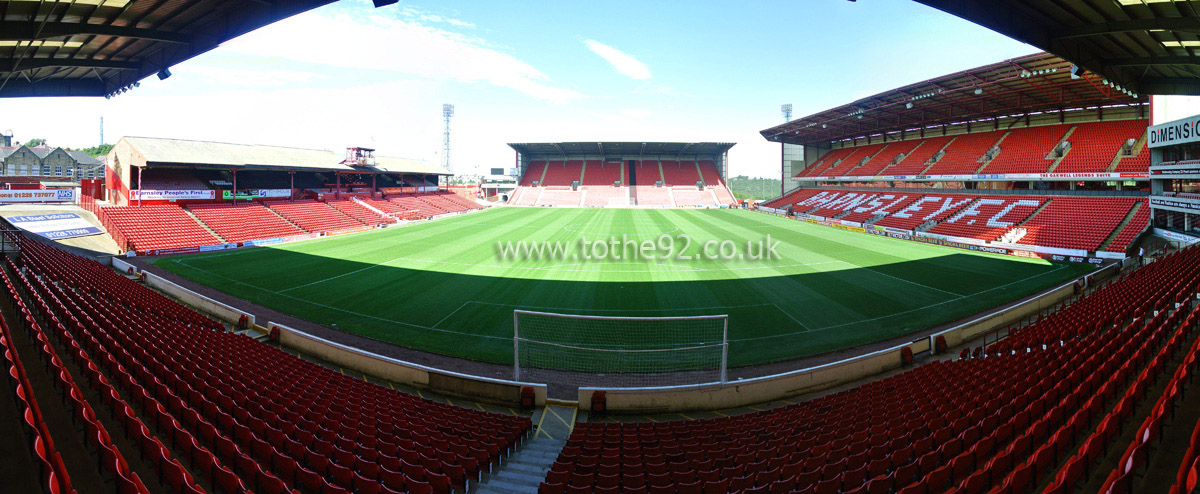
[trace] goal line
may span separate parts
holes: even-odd
[[[726,380],[728,356],[728,315],[653,317],[581,315],[522,310],[514,310],[514,378],[518,380],[532,380],[540,376],[550,382],[587,384],[620,382],[631,385],[656,385],[693,384]]]

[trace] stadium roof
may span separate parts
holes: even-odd
[[[1084,68],[1135,92],[1147,94],[1200,94],[1200,57],[1195,50],[1200,49],[1200,17],[1197,12],[1199,2],[1163,0],[916,0],[921,3],[962,18],[1070,60]]]
[[[232,168],[359,172],[368,173],[402,173],[436,175],[452,175],[434,165],[411,159],[376,156],[374,166],[354,166],[340,163],[344,157],[332,151],[251,144],[242,144],[149,137],[123,137],[146,161],[147,165],[187,166]]]
[[[531,158],[561,158],[575,156],[611,156],[616,157],[639,156],[713,156],[723,154],[736,144],[734,143],[698,142],[694,143],[670,142],[561,142],[559,143],[511,143],[507,144],[523,156]]]
[[[1136,105],[1148,102],[1148,97],[1108,86],[1102,77],[1085,71],[1078,79],[1072,76],[1070,62],[1050,53],[1040,53],[1012,59],[932,79],[881,93],[761,131],[768,141],[798,144],[809,144],[974,121],[1042,112],[1117,105]]]
[[[0,97],[89,96],[107,95],[216,47],[227,40],[279,20],[336,1],[327,0],[11,0],[0,2]]]

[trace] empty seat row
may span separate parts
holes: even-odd
[[[1060,333],[1054,344],[1019,348],[992,347],[975,358],[934,361],[876,381],[800,403],[752,413],[701,420],[578,424],[541,486],[541,492],[633,492],[642,493],[797,492],[813,494],[975,492],[1023,493],[1055,478],[1072,490],[1079,477],[1058,476],[1058,469],[1088,438],[1087,432],[1098,427],[1111,437],[1120,420],[1130,417],[1130,403],[1147,389],[1141,376],[1171,375],[1167,364],[1194,328],[1195,309],[1174,302],[1196,295],[1195,273],[1200,267],[1200,249],[1191,249],[1158,261],[1163,265],[1151,272],[1136,271],[1083,297],[1119,301],[1122,295],[1149,294],[1152,301],[1144,305],[1092,304],[1094,316],[1114,323],[1089,333]],[[1178,274],[1186,282],[1155,286],[1160,269]]]
[[[113,237],[122,248],[142,254],[165,249],[184,249],[226,243],[212,234],[179,206],[172,204],[125,207],[119,206],[109,206],[100,208],[100,220]]]
[[[1141,119],[1044,126],[979,132],[953,136],[939,136],[906,141],[849,146],[828,151],[796,176],[801,177],[903,175],[962,175],[979,173],[998,174],[1107,172],[1117,156],[1121,156],[1113,172],[1148,172],[1149,152],[1144,148],[1136,155],[1125,155],[1128,143],[1139,141],[1145,134],[1149,121]],[[1051,168],[1057,158],[1056,147],[1063,140],[1071,144],[1059,164]],[[984,166],[985,156],[995,145],[1000,151]]]
[[[528,418],[457,407],[418,398],[330,370],[238,334],[226,332],[222,326],[201,316],[179,317],[170,314],[190,311],[94,262],[33,242],[25,243],[17,266],[25,289],[40,296],[43,317],[61,321],[60,333],[79,343],[103,375],[110,376],[132,399],[147,427],[132,427],[138,431],[158,431],[150,437],[187,454],[193,468],[229,491],[331,493],[445,492],[463,488],[533,428]]]
[[[264,205],[283,217],[307,231],[313,233],[322,233],[365,228],[363,223],[339,211],[326,203],[313,200],[303,200],[301,201],[281,201],[265,202]]]
[[[284,237],[304,234],[305,231],[289,222],[259,203],[244,203],[239,205],[225,204],[202,204],[190,205],[186,208],[227,241],[240,243],[250,240]]]

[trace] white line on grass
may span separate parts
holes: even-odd
[[[962,294],[948,291],[929,286],[909,280],[901,278],[879,271],[842,260],[844,261],[838,261],[845,264],[877,274],[917,286],[955,296],[961,297],[965,296]]]
[[[772,305],[779,311],[789,318],[806,331],[809,330],[808,326],[802,323],[788,312],[778,306],[778,304],[773,303],[769,305]]]
[[[502,337],[449,330],[424,326],[403,321],[399,321],[357,312],[316,302],[310,300],[292,296],[224,276],[180,262],[178,263],[188,267],[231,282],[298,301],[340,312],[391,323],[422,329],[439,332],[490,339],[494,339],[511,341],[512,337]]]
[[[1068,265],[1063,265],[1058,268],[1031,276],[1006,284],[987,289],[967,295],[961,295],[955,298],[900,312],[893,313],[882,316],[808,330],[765,336],[735,339],[730,339],[729,342],[754,341],[787,336],[793,336],[798,334],[836,329],[848,326],[885,319],[900,315],[919,311],[972,297],[981,294],[1004,288],[1065,269]]]
[[[436,328],[443,322],[448,319],[464,307],[473,302],[471,301],[467,301],[462,304],[457,308],[453,311],[444,317],[431,327]]]
[[[573,311],[580,312],[660,312],[683,311],[725,309],[769,306],[773,306],[776,304],[770,303],[699,307],[648,309],[586,309],[574,307],[528,306],[530,305],[474,301],[468,301],[468,303],[506,307],[514,307],[528,309]]]

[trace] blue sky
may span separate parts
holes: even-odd
[[[756,133],[781,122],[780,103],[794,103],[796,116],[806,115],[875,93],[956,71],[1035,52],[1034,48],[909,0],[814,0],[733,2],[545,1],[405,2],[375,10],[369,1],[344,0],[242,36],[172,69],[174,76],[162,82],[154,78],[111,100],[73,98],[0,100],[0,128],[12,128],[18,140],[45,136],[55,145],[88,146],[97,143],[98,118],[104,115],[106,140],[113,142],[123,134],[340,149],[352,145],[376,146],[378,154],[441,161],[441,104],[454,103],[452,160],[456,169],[512,166],[513,154],[505,142],[597,140],[738,142],[730,153],[731,175],[777,176],[779,148]]]

